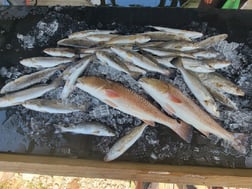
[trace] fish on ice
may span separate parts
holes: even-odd
[[[45,93],[57,88],[61,83],[61,78],[57,78],[55,81],[50,84],[33,86],[33,87],[16,92],[8,94],[7,94],[4,96],[0,97],[0,107],[7,107],[21,104],[28,100],[34,99],[39,97],[45,94]]]
[[[238,151],[242,153],[246,153],[246,149],[241,141],[246,137],[241,134],[237,137],[238,135],[228,132],[197,105],[188,97],[184,95],[181,91],[171,84],[163,81],[151,78],[140,78],[139,82],[146,92],[151,96],[161,105],[163,109],[170,112],[197,129],[207,136],[211,133],[227,141]]]
[[[82,134],[86,135],[103,136],[108,136],[112,137],[115,136],[115,132],[107,126],[98,122],[81,122],[83,123],[75,124],[71,124],[67,127],[62,126],[58,125],[54,125],[56,129],[55,133],[65,133]]]
[[[169,70],[158,65],[157,62],[154,62],[148,58],[141,54],[137,52],[132,51],[123,49],[124,48],[116,47],[111,47],[111,50],[116,54],[127,61],[131,62],[136,65],[140,67],[149,71],[151,71],[161,73],[167,75],[171,74]]]
[[[80,107],[78,107],[75,105],[67,103],[63,103],[57,100],[39,99],[34,99],[26,101],[21,105],[28,109],[41,112],[48,113],[59,114],[63,114],[75,112],[80,111],[85,111],[87,108],[88,107],[84,105]]]
[[[188,70],[186,70],[183,66],[181,58],[177,58],[172,61],[173,65],[177,67],[181,73],[184,80],[188,87],[199,102],[204,108],[206,110],[211,114],[217,117],[221,116],[220,115],[219,111],[217,110],[217,106],[215,100],[206,88],[201,82],[196,75]]]
[[[31,73],[33,74],[24,75],[10,82],[3,86],[0,92],[2,94],[17,91],[28,87],[35,84],[39,83],[44,80],[47,79],[49,79],[55,72],[64,68],[66,67],[61,65],[60,66],[51,68],[48,68],[37,72]]]
[[[113,145],[109,150],[107,154],[105,155],[104,160],[105,162],[111,161],[117,158],[130,148],[142,135],[145,129],[148,125],[148,124],[143,123],[143,124],[134,128],[128,133],[121,138],[114,144]]]
[[[192,136],[192,128],[186,124],[180,123],[176,120],[167,116],[163,113],[156,107],[144,98],[139,95],[133,91],[129,89],[118,83],[100,78],[98,77],[91,76],[87,77],[83,77],[78,79],[77,87],[95,97],[108,105],[125,113],[133,116],[138,118],[142,120],[149,125],[154,126],[156,122],[164,125],[170,128],[186,141],[189,142]]]
[[[61,64],[69,63],[73,61],[74,59],[75,58],[61,57],[33,57],[31,58],[22,59],[19,63],[27,67],[42,68],[49,68],[60,65]]]

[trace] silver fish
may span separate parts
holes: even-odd
[[[147,26],[153,28],[160,31],[163,31],[170,34],[179,35],[186,37],[184,38],[194,39],[202,37],[204,35],[200,32],[191,31],[187,30],[177,29],[165,27],[157,26]]]
[[[206,39],[199,42],[196,44],[202,48],[205,48],[216,45],[218,43],[225,40],[228,36],[227,34],[221,34],[213,36],[206,38]]]
[[[43,50],[43,52],[51,56],[64,57],[72,58],[73,57],[76,55],[74,50],[69,48],[47,48]]]
[[[145,56],[133,51],[126,50],[122,48],[118,47],[111,47],[111,50],[119,56],[127,61],[129,61],[140,67],[145,69],[149,71],[157,72],[167,75],[171,74],[169,73],[171,72],[167,69],[160,67],[157,63],[152,61],[146,57]]]
[[[221,55],[217,52],[215,51],[205,50],[201,50],[203,51],[199,51],[192,53],[193,57],[197,59],[211,59],[216,58]]]
[[[107,34],[117,33],[117,30],[99,30],[95,29],[97,30],[88,30],[76,32],[73,33],[68,36],[70,38],[84,38],[90,35],[94,35]]]
[[[143,74],[143,75],[147,73],[146,70],[139,67],[135,65],[130,62],[125,61],[124,63],[128,68],[131,72],[133,72]]]
[[[118,35],[106,34],[94,34],[86,36],[87,39],[95,42],[105,42],[111,40],[113,38],[118,37]]]
[[[67,78],[62,92],[61,97],[62,99],[66,99],[69,95],[74,89],[75,84],[77,79],[84,71],[89,64],[91,60],[91,57],[89,56],[87,56],[78,61],[76,65],[75,65],[71,68],[70,73]]]
[[[184,80],[188,87],[199,102],[209,113],[217,117],[219,117],[220,114],[218,110],[217,111],[217,106],[214,99],[207,89],[206,88],[197,77],[192,72],[188,71],[183,67],[182,63],[181,58],[176,58],[178,59],[174,59],[174,64],[180,71]]]
[[[142,44],[137,44],[137,47],[141,48],[146,47],[158,47],[162,46],[165,42],[161,41],[150,41],[150,42]]]
[[[179,35],[171,34],[166,32],[162,32],[156,31],[158,32],[148,32],[142,33],[143,36],[147,36],[151,38],[152,41],[169,41],[173,40],[180,41],[190,41],[192,40],[188,38],[181,35]]]
[[[142,50],[143,50],[150,53],[154,55],[163,57],[164,56],[176,57],[180,56],[178,57],[183,57],[194,58],[195,56],[188,53],[181,52],[179,51],[174,51],[160,48],[156,48],[151,47],[147,48],[142,48]]]
[[[207,87],[207,88],[214,98],[221,103],[226,106],[232,109],[237,110],[238,110],[236,103],[234,102],[227,96],[222,92],[215,88],[211,88]]]
[[[86,106],[78,107],[72,104],[67,104],[61,103],[61,102],[56,100],[40,99],[33,99],[31,100],[25,101],[25,102],[21,104],[26,108],[29,109],[36,111],[48,113],[58,113],[63,114],[75,112],[80,111],[84,111],[88,108]]]
[[[213,68],[216,69],[220,69],[228,66],[232,63],[231,62],[226,60],[212,59],[204,59],[206,60],[201,60],[206,64],[207,64]]]
[[[114,54],[100,51],[97,51],[96,53],[96,57],[102,62],[104,62],[110,66],[120,71],[130,74],[130,71],[126,65],[118,58]]]
[[[124,35],[112,38],[112,39],[106,42],[106,44],[124,44],[141,43],[145,43],[151,40],[152,39],[148,36],[137,34],[135,35],[125,35],[124,37]]]
[[[90,47],[101,44],[93,41],[90,41],[90,40],[83,38],[85,39],[73,38],[65,38],[67,39],[63,39],[57,42],[58,45],[71,47],[75,47],[84,48]]]
[[[196,43],[185,41],[167,41],[169,42],[164,42],[164,43],[158,46],[159,47],[163,48],[164,49],[174,50],[179,51],[191,51],[200,49],[201,47]]]
[[[16,92],[0,97],[0,107],[7,107],[16,105],[24,103],[25,101],[40,97],[41,96],[47,92],[48,92],[56,88],[60,85],[61,81],[61,78],[58,78],[52,83],[48,85],[41,85],[35,86],[31,88],[25,89],[21,91]]]
[[[210,66],[206,63],[202,62],[204,61],[198,60],[187,58],[181,58],[182,63],[184,68],[188,70],[190,70],[194,72],[206,73],[213,72],[216,70]]]
[[[0,92],[2,94],[6,93],[20,90],[30,86],[34,84],[40,83],[42,80],[50,78],[55,72],[65,67],[66,66],[57,66],[59,67],[50,68],[39,71],[31,74],[22,76],[10,82],[3,86]]]
[[[20,61],[21,64],[27,67],[42,68],[47,68],[57,66],[61,64],[63,64],[68,63],[73,61],[73,58],[61,57],[35,57],[31,58],[27,58]]]
[[[156,61],[160,64],[168,68],[177,68],[170,62],[176,57],[155,57]]]
[[[144,123],[144,124],[141,125],[132,129],[130,132],[121,138],[111,147],[109,151],[104,158],[104,161],[111,161],[117,158],[130,148],[142,135],[145,129],[148,125]]]
[[[75,134],[93,135],[98,136],[115,136],[115,132],[108,127],[100,123],[96,122],[85,122],[74,125],[75,124],[70,124],[69,127],[65,127],[57,125],[53,125],[57,128],[56,129],[55,133],[64,133],[69,132]]]
[[[197,75],[201,81],[204,85],[210,88],[215,88],[219,90],[220,91],[235,95],[242,96],[246,95],[245,94],[243,90],[241,89],[235,84],[224,77],[222,75],[215,72],[214,73],[210,73],[204,74],[203,73],[197,74]]]
[[[110,48],[96,47],[92,48],[82,49],[79,49],[79,53],[82,54],[93,54],[97,52],[97,51],[110,52],[111,52]]]
[[[239,138],[234,134],[227,131],[213,119],[204,111],[189,98],[186,96],[178,89],[171,84],[160,80],[149,78],[141,78],[139,82],[145,90],[149,94],[167,111],[172,113],[181,119],[190,124],[207,136],[211,133],[227,141],[237,150],[242,153],[246,153],[246,149]],[[245,138],[245,135],[240,134],[240,138]]]

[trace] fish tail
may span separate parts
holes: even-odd
[[[246,146],[248,145],[248,135],[241,133],[233,133],[233,139],[231,143],[231,144],[233,147],[235,149],[242,154],[246,154],[247,152]]]
[[[193,129],[192,126],[191,126],[183,121],[178,122],[178,120],[175,128],[173,128],[173,131],[177,133],[180,137],[188,143],[190,143],[192,138],[192,133]]]
[[[215,44],[224,40],[229,36],[226,34],[221,34],[219,35],[213,36],[205,39],[197,43],[198,47],[204,48],[215,45]]]
[[[211,42],[212,41],[208,38],[207,38],[203,40],[197,43],[196,43],[198,47],[204,48],[208,46],[209,46],[209,45]]]

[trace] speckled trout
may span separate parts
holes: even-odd
[[[22,104],[25,108],[30,109],[36,111],[48,113],[58,113],[63,114],[75,112],[80,111],[84,111],[88,108],[84,106],[80,107],[75,106],[77,105],[69,104],[70,103],[66,104],[61,102],[57,100],[39,99],[33,99],[27,101]]]
[[[70,58],[75,56],[76,55],[74,50],[69,48],[65,48],[61,47],[63,48],[47,48],[43,50],[43,52],[51,56],[62,57],[68,57]]]
[[[187,30],[177,29],[165,27],[157,26],[148,26],[155,29],[161,31],[171,34],[182,36],[186,38],[193,39],[199,38],[203,36],[204,35],[200,32],[191,31]]]
[[[31,74],[25,75],[22,76],[10,82],[3,86],[0,92],[1,94],[11,92],[17,91],[38,83],[45,79],[48,79],[57,71],[64,68],[65,66],[62,65],[57,67],[45,69]]]
[[[89,64],[91,60],[91,56],[87,56],[79,60],[70,70],[70,72],[66,79],[66,80],[61,96],[62,99],[66,99],[74,89],[77,78],[82,74]]]
[[[143,55],[133,51],[128,50],[118,47],[111,47],[111,50],[119,56],[127,61],[129,61],[136,65],[149,71],[157,72],[167,75],[171,74],[169,73],[171,72],[167,69],[163,68],[156,63],[151,60]]]
[[[56,129],[55,133],[65,133],[69,132],[75,134],[96,135],[94,136],[115,136],[115,132],[105,125],[97,122],[81,122],[83,123],[75,124],[71,124],[67,127],[62,126],[58,125],[54,125]]]
[[[110,40],[105,43],[107,44],[124,44],[141,43],[145,43],[151,40],[152,39],[148,36],[137,34],[135,35],[125,35],[125,36],[123,35],[115,37]]]
[[[97,30],[87,30],[76,32],[73,33],[68,36],[70,38],[84,38],[90,35],[94,35],[107,34],[117,33],[117,30],[99,30],[95,29]]]
[[[197,77],[197,76],[188,70],[187,70],[183,67],[181,58],[177,58],[172,61],[173,63],[180,71],[184,80],[188,87],[196,98],[200,103],[208,112],[217,117],[219,117],[219,111],[217,110],[217,106],[215,100],[206,88]]]
[[[72,58],[64,57],[33,57],[31,58],[22,59],[19,63],[27,67],[42,68],[47,68],[57,66],[61,64],[63,64],[71,62],[75,59]]]
[[[112,107],[121,111],[125,113],[136,117],[142,120],[149,125],[154,126],[156,122],[164,125],[170,128],[186,141],[190,142],[192,135],[192,128],[186,124],[181,122],[181,123],[174,119],[169,117],[163,113],[157,108],[144,98],[139,95],[133,91],[116,82],[107,80],[98,77],[94,77],[83,77],[78,79],[77,87],[95,97]]]
[[[143,123],[143,124],[134,128],[128,133],[121,138],[111,147],[109,151],[104,158],[104,161],[111,161],[117,158],[130,148],[142,135],[145,129],[148,125],[148,124]]]
[[[61,83],[61,78],[58,78],[52,83],[48,85],[38,85],[31,88],[26,89],[6,95],[2,97],[0,97],[0,107],[7,107],[16,105],[21,104],[26,101],[28,100],[37,98],[50,91],[57,88]]]
[[[221,74],[215,72],[213,73],[198,73],[197,75],[204,85],[210,88],[215,88],[219,90],[220,91],[231,94],[239,96],[244,96],[245,94],[243,90],[238,87],[240,86],[238,86],[234,83],[222,76]]]

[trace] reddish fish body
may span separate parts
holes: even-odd
[[[188,142],[191,140],[191,131],[192,133],[191,127],[183,122],[178,124],[177,120],[171,118],[166,115],[144,98],[139,95],[133,91],[124,87],[124,86],[118,83],[96,77],[83,77],[78,79],[78,83],[76,86],[81,89],[102,101],[103,102],[125,113],[136,117],[142,120],[150,125],[154,126],[154,122],[156,122],[167,126],[177,133],[179,136]]]
[[[204,111],[189,98],[186,96],[178,89],[171,84],[166,82],[155,79],[149,78],[141,78],[139,82],[146,92],[156,100],[163,108],[165,110],[175,115],[184,121],[190,124],[203,133],[207,136],[210,132],[211,133],[227,141],[237,150],[245,154],[246,149],[241,143],[240,138],[242,138],[241,134],[239,140],[236,135],[227,131],[223,128],[213,119]]]

